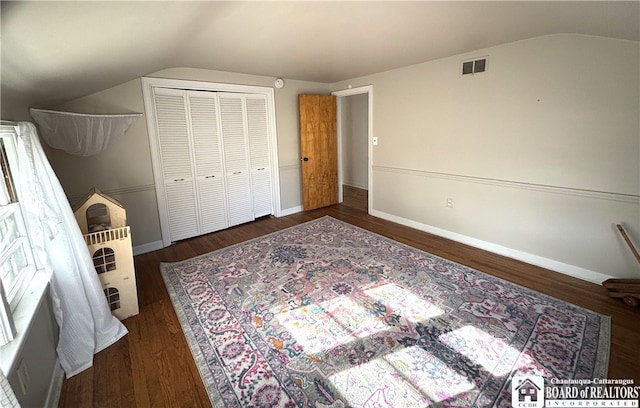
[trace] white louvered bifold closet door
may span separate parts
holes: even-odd
[[[155,136],[152,140],[152,154],[164,244],[219,230],[253,220],[257,217],[273,214],[273,195],[271,156],[270,128],[267,99],[264,95],[241,93],[228,93],[158,87],[153,89],[153,107],[155,111]]]
[[[155,104],[159,151],[161,157],[167,215],[171,241],[187,238],[198,234],[199,228],[196,200],[196,191],[193,176],[191,149],[186,108],[185,91],[181,90],[159,88],[154,90],[154,100]]]
[[[221,125],[223,140],[223,152],[226,175],[227,198],[229,222],[231,226],[254,220],[252,199],[251,178],[249,170],[249,163],[244,104],[244,96],[240,94],[218,93],[219,98]]]
[[[200,211],[200,233],[203,234],[223,229],[229,226],[227,215],[227,207],[224,168],[222,158],[222,151],[219,128],[219,121],[217,97],[215,93],[198,91],[188,91],[187,96],[189,104],[191,123],[191,127],[193,143],[198,206]]]
[[[272,214],[273,210],[272,190],[270,168],[270,151],[269,147],[267,105],[266,97],[262,95],[248,95],[246,98],[246,112],[249,143],[254,216],[259,217]]]

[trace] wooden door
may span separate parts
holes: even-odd
[[[328,95],[299,95],[300,134],[303,204],[304,211],[327,206],[338,203],[338,171],[337,148],[337,119],[336,97]]]

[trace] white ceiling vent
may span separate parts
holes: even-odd
[[[461,75],[472,75],[486,72],[488,68],[488,56],[480,58],[471,60],[461,61]]]

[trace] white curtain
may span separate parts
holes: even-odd
[[[108,147],[112,139],[122,137],[129,127],[142,114],[86,114],[30,108],[30,114],[40,127],[41,135],[48,145],[54,148],[62,150],[70,154],[80,156],[92,156],[104,152]]]
[[[73,213],[62,188],[44,153],[34,124],[21,121],[18,125],[18,158],[20,178],[18,184],[25,209],[25,218],[34,243],[37,258],[50,275],[50,285],[54,312],[60,331],[57,349],[60,362],[68,378],[92,366],[94,354],[114,343],[128,333],[121,322],[112,315],[93,265],[92,259]]]

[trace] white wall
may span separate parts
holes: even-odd
[[[373,148],[372,213],[593,281],[614,277],[640,276],[640,269],[613,225],[622,221],[634,241],[640,242],[640,213],[639,44],[634,42],[586,36],[565,34],[539,37],[329,85],[288,80],[284,89],[276,90],[276,104],[282,209],[294,211],[301,209],[297,101],[298,93],[325,93],[353,86],[373,85],[373,130],[380,143]],[[135,245],[142,246],[160,239],[145,120],[141,117],[122,140],[116,143],[101,157],[81,160],[56,151],[52,155],[53,164],[69,197],[81,197],[92,185],[114,195],[127,206]],[[77,111],[114,112],[123,110],[143,112],[139,79],[64,105]],[[272,78],[177,67],[152,74],[161,77],[272,86]],[[459,61],[489,55],[489,72],[469,77],[459,76]],[[453,198],[454,208],[446,208],[446,198]]]
[[[640,268],[614,227],[615,223],[622,222],[634,240],[640,243],[640,146],[639,43],[579,35],[550,35],[504,45],[334,84],[333,89],[373,84],[373,131],[380,141],[373,151],[373,208],[374,214],[596,282],[609,277],[640,277]],[[488,73],[466,77],[459,75],[460,61],[489,55]],[[453,198],[453,208],[446,208],[446,198]]]
[[[368,94],[358,94],[341,98],[341,124],[342,146],[342,168],[343,184],[364,189],[368,189]]]
[[[49,160],[60,181],[71,204],[74,205],[84,198],[91,188],[95,187],[119,200],[127,210],[127,219],[132,231],[132,240],[134,247],[159,240],[160,232],[148,138],[145,117],[139,117],[131,126],[125,135],[113,141],[105,152],[95,156],[85,157],[73,156],[60,150],[49,149]],[[65,104],[55,108],[60,110],[83,113],[144,113],[140,78],[103,91]]]
[[[123,138],[113,142],[105,152],[97,156],[87,158],[72,156],[61,151],[51,149],[50,156],[52,166],[72,204],[81,199],[91,187],[95,187],[121,201],[127,210],[128,223],[131,227],[134,248],[139,252],[160,247],[161,237],[146,121],[144,115],[133,124]],[[287,80],[284,88],[275,90],[276,116],[280,178],[281,206],[284,212],[294,212],[300,210],[302,201],[299,157],[298,118],[297,94],[302,93],[328,93],[329,85],[302,81]],[[55,109],[87,113],[145,112],[140,78],[67,103]],[[263,86],[272,86],[275,78],[190,68],[172,68],[148,75],[154,77]]]

